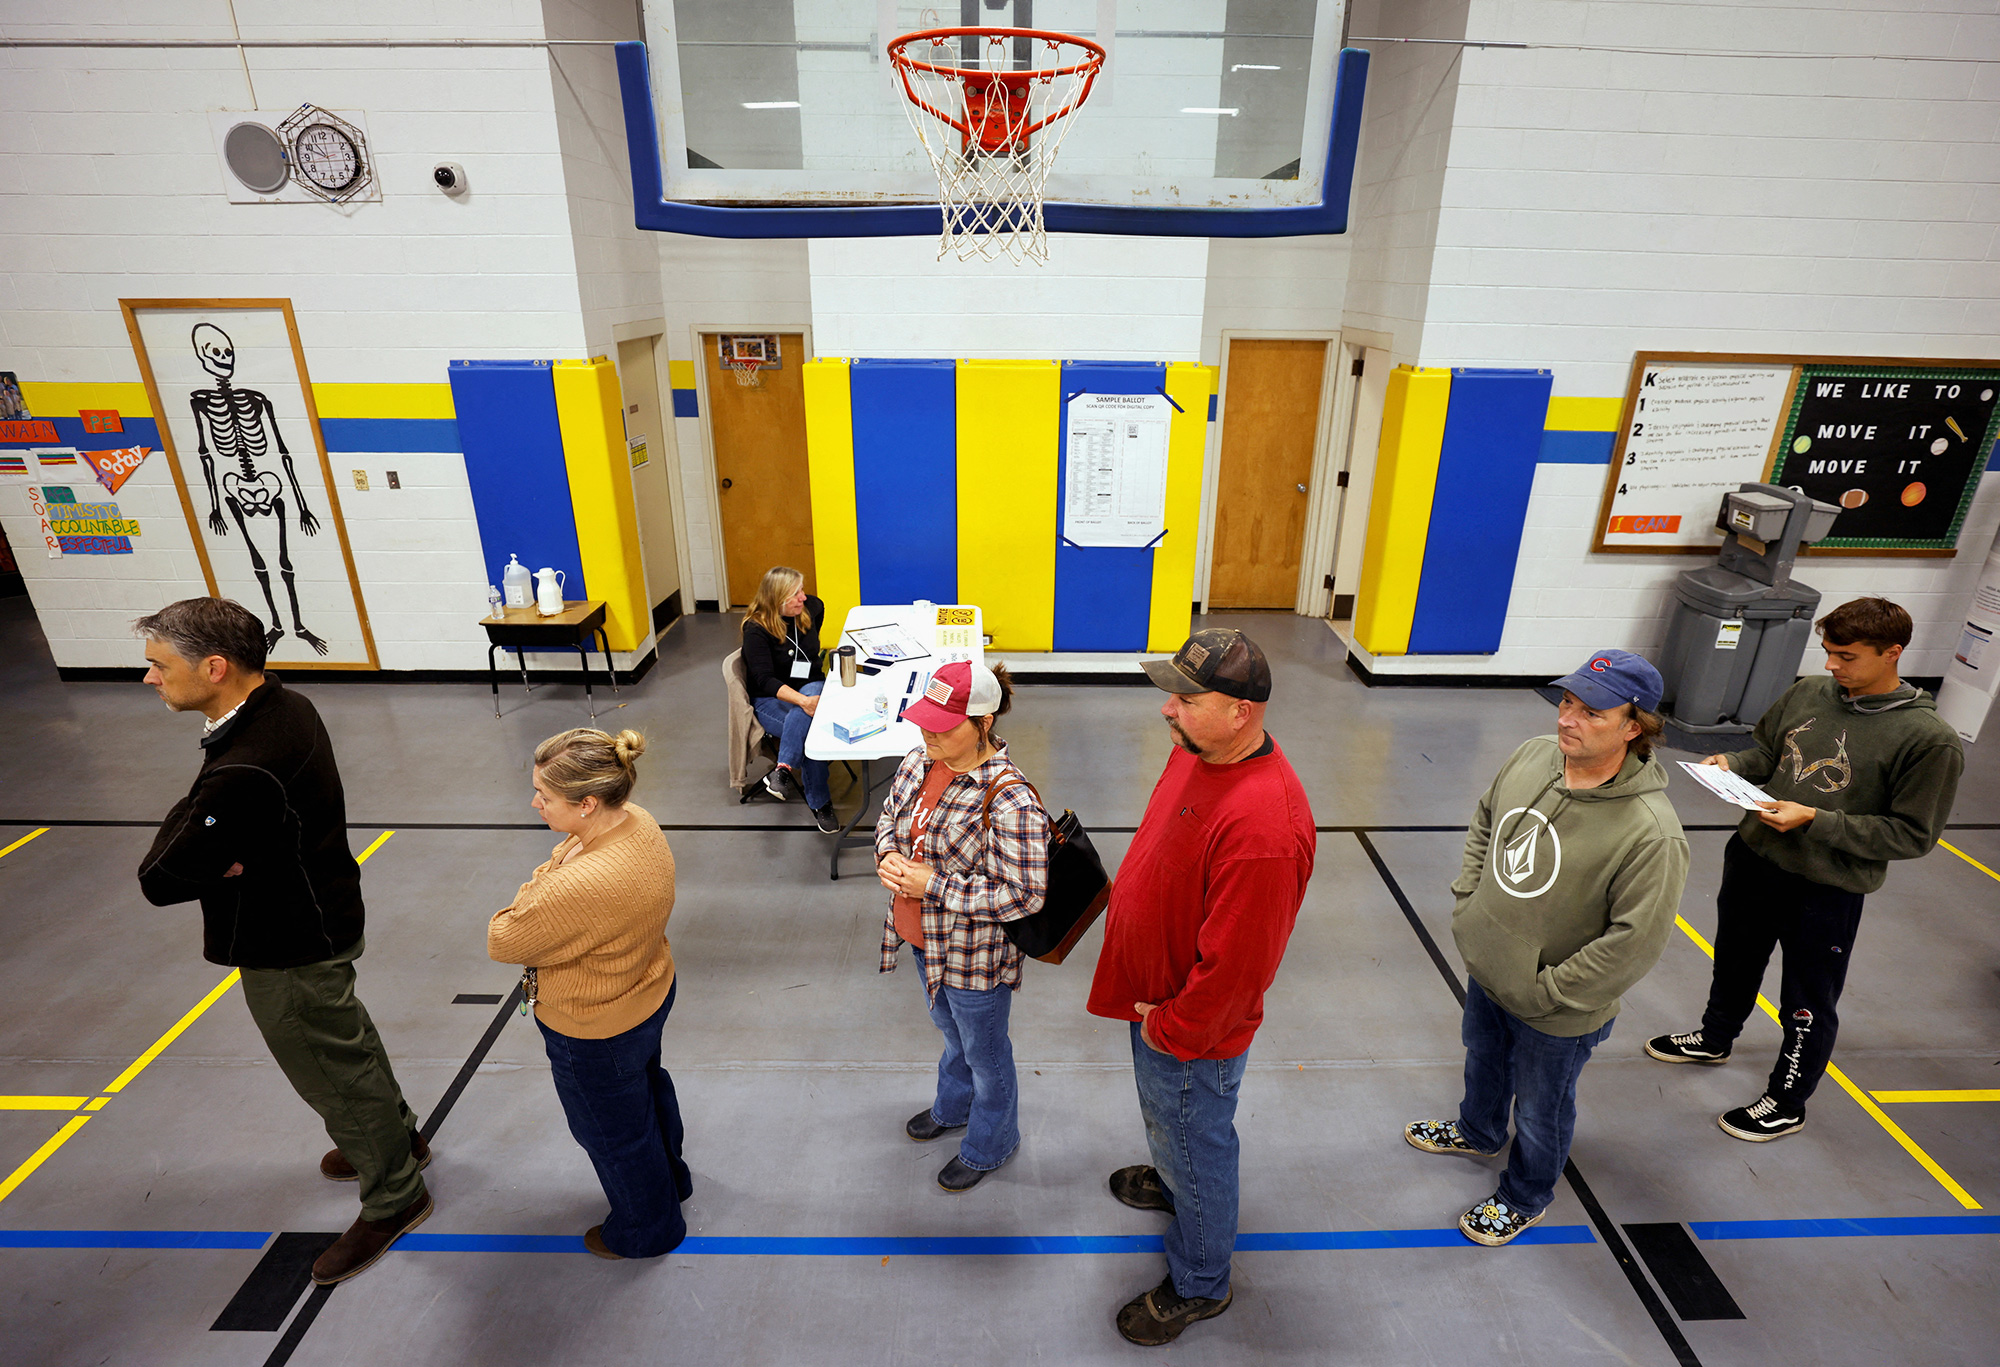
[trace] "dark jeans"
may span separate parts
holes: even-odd
[[[767,733],[778,740],[780,765],[789,767],[799,776],[807,805],[816,812],[830,803],[829,762],[806,758],[805,741],[813,719],[798,705],[773,697],[754,699],[753,707],[759,723]],[[814,697],[822,692],[824,680],[792,685],[801,694]]]
[[[944,1039],[932,1117],[938,1124],[968,1126],[958,1154],[965,1166],[980,1170],[995,1170],[1010,1158],[1019,1144],[1017,1077],[1008,1030],[1013,989],[1003,985],[983,992],[943,985],[928,1002],[929,1015]],[[924,987],[924,956],[914,949],[920,987]]]
[[[637,1027],[607,1039],[579,1039],[560,1034],[537,1022],[545,1041],[555,1086],[572,1134],[590,1158],[611,1207],[600,1236],[609,1249],[626,1257],[655,1257],[676,1248],[687,1235],[680,1205],[692,1192],[691,1174],[682,1159],[683,1129],[672,1079],[660,1065],[662,1029],[677,992],[677,980],[656,1012]]]
[[[1174,1201],[1175,1213],[1164,1240],[1170,1275],[1178,1295],[1219,1299],[1229,1294],[1231,1264],[1238,1225],[1239,1141],[1233,1121],[1248,1051],[1231,1059],[1184,1062],[1145,1043],[1137,1022],[1130,1025],[1135,1078],[1153,1165]]]
[[[1824,1075],[1838,1030],[1837,1006],[1857,934],[1865,896],[1824,885],[1781,869],[1755,853],[1736,835],[1726,846],[1721,886],[1717,896],[1718,918],[1712,986],[1701,1028],[1706,1045],[1728,1049],[1750,1015],[1773,948],[1783,947],[1779,1009],[1785,1039],[1767,1085],[1768,1094],[1790,1110],[1802,1107]]]
[[[1494,1003],[1476,981],[1468,980],[1461,1036],[1466,1049],[1465,1090],[1459,1118],[1460,1134],[1481,1151],[1498,1152],[1506,1142],[1510,1103],[1516,1138],[1498,1186],[1499,1198],[1516,1209],[1532,1216],[1548,1206],[1568,1156],[1575,1128],[1575,1098],[1580,1072],[1596,1046],[1611,1035],[1611,1022],[1581,1037],[1560,1037],[1535,1030]]]
[[[328,960],[285,970],[242,969],[244,999],[274,1058],[299,1096],[322,1117],[328,1136],[359,1175],[363,1219],[385,1219],[419,1198],[426,1189],[409,1139],[419,1122],[405,1101],[369,1013],[356,996],[354,962],[364,947],[360,941]]]

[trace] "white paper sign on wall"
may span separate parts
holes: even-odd
[[[1077,546],[1145,547],[1155,543],[1166,529],[1164,522],[1169,429],[1174,406],[1164,394],[1084,394],[1075,395],[1066,406],[1066,447],[1063,540]]]

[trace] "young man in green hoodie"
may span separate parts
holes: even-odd
[[[1725,849],[1711,992],[1700,1029],[1651,1039],[1645,1052],[1664,1063],[1723,1064],[1751,1011],[1773,948],[1783,949],[1780,1006],[1784,1040],[1764,1093],[1757,1101],[1718,1116],[1719,1128],[1738,1139],[1762,1143],[1803,1129],[1804,1108],[1829,1063],[1838,1024],[1836,1012],[1866,895],[1883,885],[1888,860],[1920,857],[1935,847],[1951,809],[1963,763],[1960,739],[1936,714],[1931,695],[1901,681],[1897,663],[1912,635],[1912,619],[1903,608],[1883,598],[1863,598],[1844,604],[1819,622],[1830,678],[1801,678],[1768,710],[1755,727],[1752,748],[1706,759],[1762,787],[1774,800],[1766,810],[1748,813]]]
[[[1660,731],[1661,676],[1651,664],[1630,652],[1606,649],[1548,687],[1561,690],[1557,734],[1528,740],[1508,760],[1475,809],[1454,894],[1453,934],[1468,974],[1461,1039],[1467,1048],[1464,1095],[1457,1120],[1417,1121],[1405,1127],[1406,1141],[1425,1152],[1495,1156],[1506,1142],[1510,1105],[1515,1129],[1513,1149],[1497,1190],[1460,1216],[1461,1232],[1478,1244],[1501,1246],[1541,1219],[1551,1201],[1574,1135],[1576,1089],[1582,1066],[1609,1033],[1623,994],[1651,969],[1662,951],[1682,894],[1689,862],[1686,838],[1666,793],[1667,773],[1650,752]]]

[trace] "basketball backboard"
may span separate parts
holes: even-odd
[[[621,49],[620,64],[641,227],[732,236],[885,235],[936,232],[938,183],[912,129],[884,49],[899,34],[927,28],[969,25],[1056,30],[1089,37],[1108,50],[1104,71],[1069,131],[1046,189],[1050,230],[1260,236],[1343,230],[1367,54],[1341,51],[1346,0],[795,0],[646,0],[648,50]],[[704,206],[748,210],[720,216],[686,213]],[[801,220],[785,210],[821,211]],[[1218,210],[1238,226],[1219,227]]]

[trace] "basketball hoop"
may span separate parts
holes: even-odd
[[[1105,50],[1092,40],[1044,30],[964,27],[926,29],[890,41],[886,51],[907,102],[910,121],[939,179],[943,226],[938,257],[1047,261],[1043,190],[1073,113],[1082,105],[1105,61]]]
[[[781,359],[778,336],[772,335],[725,335],[718,335],[718,357],[720,366],[730,372],[740,387],[761,388],[760,371],[766,368],[778,368]]]

